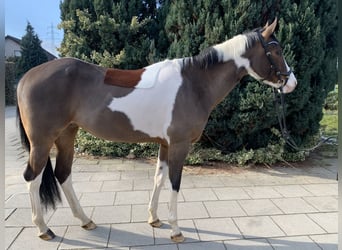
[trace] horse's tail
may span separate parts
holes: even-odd
[[[40,198],[42,203],[47,210],[51,206],[54,210],[56,207],[56,203],[61,201],[60,193],[54,173],[50,157],[49,156],[43,173],[42,180],[39,191]],[[19,127],[21,142],[23,147],[29,152],[31,148],[30,142],[23,126],[22,120],[21,118],[18,103],[17,105],[17,120]],[[30,168],[29,162],[27,168]]]
[[[17,105],[17,121],[19,128],[20,135],[21,141],[22,146],[29,152],[30,152],[30,143],[26,133],[24,129],[21,117],[18,102]]]

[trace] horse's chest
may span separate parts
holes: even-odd
[[[167,134],[167,130],[171,123],[174,106],[178,91],[182,83],[182,79],[179,71],[174,67],[165,67],[160,70],[156,78],[156,82],[154,86],[150,88],[144,88],[140,89],[138,88],[123,97],[117,98],[113,98],[109,105],[107,106],[111,111],[123,113],[129,120],[134,130],[143,132],[151,137],[158,137],[170,141],[169,135]]]

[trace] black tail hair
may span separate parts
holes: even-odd
[[[30,143],[26,133],[24,129],[22,121],[18,104],[17,105],[17,121],[19,128],[20,135],[21,141],[23,148],[30,152]]]
[[[50,157],[48,157],[48,161],[47,162],[43,173],[42,180],[39,191],[40,199],[46,210],[50,207],[54,209],[56,208],[56,202],[61,202],[61,198],[60,193],[54,173]],[[30,143],[26,133],[24,129],[19,110],[19,106],[17,104],[17,120],[19,127],[20,134],[22,146],[29,152],[30,152]],[[29,168],[29,163],[28,166]]]
[[[61,198],[60,193],[55,176],[53,170],[50,157],[49,157],[45,168],[43,173],[42,180],[39,191],[40,197],[42,203],[47,211],[50,206],[52,209],[56,209],[56,204],[57,202],[61,202]]]

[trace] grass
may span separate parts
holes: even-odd
[[[336,110],[323,110],[323,118],[320,123],[323,137],[324,136],[329,137],[331,136],[336,137],[338,136],[338,111]]]

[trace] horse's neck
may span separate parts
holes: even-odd
[[[202,90],[201,93],[202,94],[201,99],[205,102],[209,112],[229,94],[241,79],[241,78],[247,74],[246,70],[242,68],[238,69],[233,61],[229,61],[231,62],[220,63],[213,65],[206,69],[199,69],[194,67],[192,70],[192,74],[197,74],[196,78],[193,84],[200,86]]]

